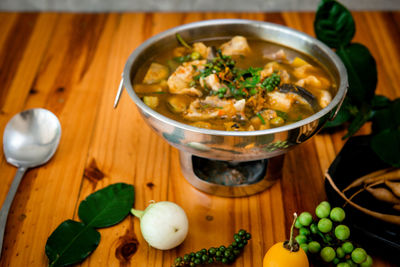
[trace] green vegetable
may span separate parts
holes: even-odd
[[[45,250],[46,254],[49,259],[49,266],[64,266],[76,263],[85,259],[97,246],[100,240],[100,234],[94,229],[110,226],[120,222],[128,215],[134,201],[134,189],[132,185],[121,183],[116,183],[91,194],[84,200],[81,203],[78,210],[78,214],[82,222],[78,222],[71,220],[67,220],[60,224],[49,237],[46,243]]]
[[[261,123],[265,125],[266,123],[264,119],[261,115],[262,114],[258,113],[256,114],[259,119],[260,119]]]
[[[377,69],[375,60],[369,51],[364,45],[357,43],[351,43],[355,33],[355,27],[354,20],[349,10],[341,4],[333,0],[322,0],[317,11],[314,23],[314,28],[317,38],[336,50],[337,55],[341,58],[347,70],[349,84],[348,93],[338,114],[333,122],[327,123],[327,127],[335,127],[346,122],[350,122],[347,134],[342,138],[348,138],[354,134],[367,122],[372,120],[373,135],[371,143],[372,150],[385,162],[396,167],[400,167],[400,153],[396,153],[394,147],[400,149],[400,109],[395,107],[400,102],[400,98],[391,101],[383,96],[375,95],[377,80]]]
[[[190,61],[192,58],[191,59],[191,54],[189,54],[179,57],[174,57],[173,60],[179,63],[182,63]]]
[[[343,209],[339,207],[336,207],[332,209],[330,213],[330,219],[335,222],[342,222],[345,218],[345,213]]]
[[[345,255],[345,253],[341,247],[337,247],[339,248],[336,248],[336,256],[339,258],[343,258]]]
[[[335,257],[333,261],[331,262],[334,264],[338,264],[340,261],[340,259],[336,257]]]
[[[318,228],[316,224],[314,223],[312,223],[310,227],[310,230],[312,234],[317,234],[318,232]]]
[[[312,241],[308,244],[308,248],[309,252],[314,253],[314,254],[319,252],[321,250],[321,246],[320,243],[319,243],[316,241]]]
[[[308,228],[302,227],[299,229],[299,234],[302,235],[307,236],[311,234],[310,230]]]
[[[315,214],[320,218],[327,218],[330,214],[330,213],[331,208],[329,204],[330,203],[326,204],[328,202],[322,202],[316,207]]]
[[[359,266],[355,263],[350,259],[349,259],[345,262],[351,267],[356,267]]]
[[[159,100],[157,96],[144,96],[143,98],[143,102],[148,106],[153,109],[157,107],[159,103]]]
[[[197,60],[201,58],[201,57],[200,53],[199,53],[195,51],[191,53],[191,59],[193,60]],[[197,69],[197,66],[196,67]]]
[[[301,243],[300,246],[307,254],[308,251],[308,244],[306,243]]]
[[[335,1],[329,1],[323,0],[321,3],[317,11],[316,16],[314,23],[314,27],[317,38],[325,43],[332,48],[336,48],[347,45],[351,42],[355,33],[355,26],[354,21],[350,12],[346,7]]]
[[[281,80],[280,75],[277,74],[277,73],[273,73],[263,81],[261,87],[265,90],[269,92],[273,91],[275,88],[275,87],[279,86]]]
[[[365,250],[361,248],[355,248],[351,254],[351,258],[355,263],[359,264],[363,262],[367,259],[367,254]]]
[[[309,226],[312,222],[312,215],[308,212],[302,212],[299,216],[298,220],[299,220],[300,223],[304,226]]]
[[[298,217],[295,222],[295,226],[294,224],[295,228],[299,229],[303,227],[303,226],[300,222]]]
[[[367,255],[367,257],[365,261],[360,264],[360,267],[369,267],[373,265],[373,261],[371,256]]]
[[[352,243],[350,242],[346,242],[342,244],[342,247],[343,251],[347,254],[349,254],[353,251],[354,247]]]
[[[331,262],[336,256],[335,250],[331,247],[327,246],[329,247],[325,247],[321,250],[320,255],[323,261],[327,262]]]
[[[285,120],[281,117],[278,116],[270,120],[270,124],[276,127],[281,126],[285,123]]]
[[[86,258],[98,245],[100,241],[100,233],[93,228],[88,226],[83,223],[71,220],[67,220],[62,222],[50,236],[47,241],[45,249],[46,254],[49,260],[49,266],[65,266],[79,262]]]
[[[373,137],[371,143],[372,148],[382,160],[396,167],[400,167],[400,158],[399,153],[396,153],[397,149],[392,148],[400,148],[400,99],[397,99],[391,102],[385,104],[385,108],[375,112],[373,119],[373,123],[372,127],[373,131]]]
[[[315,259],[318,255],[323,261],[328,262],[337,266],[358,266],[357,263],[360,263],[364,255],[365,266],[371,266],[372,262],[372,258],[367,260],[367,254],[363,248],[354,248],[354,245],[348,240],[350,236],[350,231],[349,227],[343,224],[344,219],[346,216],[345,212],[342,208],[336,207],[331,208],[330,202],[324,201],[319,204],[315,210],[316,215],[321,218],[317,221],[313,219],[311,214],[307,212],[302,212],[303,216],[303,220],[299,220],[300,216],[297,221],[300,226],[299,228],[299,235],[297,235],[296,240],[304,249],[309,255],[314,255],[309,259]],[[301,222],[309,225],[305,227]]]
[[[348,239],[350,235],[350,229],[345,225],[337,225],[334,231],[336,238],[343,241]]]
[[[183,39],[179,33],[177,33],[176,36],[177,39],[180,44],[190,50],[192,50],[192,47]]]
[[[323,219],[320,219],[318,223],[318,227],[319,231],[321,231],[323,233],[327,233],[331,231],[332,229],[332,221],[330,219],[326,218],[321,218]]]
[[[182,257],[177,257],[174,261],[172,267],[183,266],[194,266],[204,264],[211,264],[215,263],[232,264],[240,255],[246,245],[251,238],[251,234],[242,229],[238,233],[234,234],[234,240],[227,248],[223,245],[217,248],[211,246],[208,250],[204,248],[196,252],[187,253]]]
[[[337,267],[350,267],[350,264],[346,262],[341,262],[337,264]]]
[[[296,235],[295,240],[300,244],[302,244],[307,242],[307,237],[305,235],[301,235],[301,234],[297,236]]]

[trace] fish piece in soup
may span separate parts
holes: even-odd
[[[286,52],[282,49],[279,50],[275,52],[270,54],[264,55],[265,58],[276,61],[283,61],[287,60],[287,56]]]
[[[174,73],[172,73],[167,82],[169,88],[169,92],[173,94],[184,94],[188,95],[201,97],[203,95],[202,91],[192,86],[191,85],[194,76],[199,74],[200,70],[204,69],[205,60],[194,60],[196,61],[185,62],[176,69]]]
[[[242,36],[235,36],[228,42],[221,45],[221,50],[222,54],[230,56],[235,55],[245,55],[249,53],[250,52],[250,48],[249,46],[246,38]]]
[[[332,100],[332,97],[329,91],[325,90],[321,90],[318,96],[318,100],[319,104],[322,108],[324,108],[329,105],[329,104]]]
[[[219,78],[218,77],[215,73],[213,73],[204,78],[200,79],[200,83],[203,88],[207,87],[214,91],[217,91],[222,88],[226,86],[221,83]]]
[[[305,105],[310,106],[310,104],[302,97],[299,94],[290,92],[288,93],[282,93],[278,91],[272,91],[274,92],[270,92],[266,95],[268,95],[267,106],[272,109],[281,111],[286,112],[287,112],[291,109],[292,105],[296,102],[302,105]]]
[[[200,42],[197,42],[193,44],[193,51],[199,53],[202,58],[207,58],[211,50],[211,48],[206,46],[204,43]]]
[[[203,100],[197,99],[192,102],[184,115],[185,118],[192,121],[199,120],[206,120],[218,118],[232,118],[237,116],[238,114],[243,113],[245,105],[245,100],[243,99],[238,101],[233,99],[224,100],[216,96],[208,96]]]

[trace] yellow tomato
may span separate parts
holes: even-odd
[[[308,267],[309,265],[308,259],[305,251],[301,248],[297,251],[292,252],[284,247],[282,241],[272,246],[267,252],[264,257],[263,262],[263,267]]]

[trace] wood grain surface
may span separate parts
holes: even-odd
[[[44,250],[47,237],[65,219],[77,219],[77,207],[80,201],[93,192],[115,182],[123,182],[135,185],[135,208],[144,209],[151,200],[159,201],[166,200],[174,201],[185,209],[188,214],[190,226],[188,237],[182,245],[175,249],[163,252],[149,247],[141,236],[138,220],[130,216],[116,226],[100,230],[101,242],[93,254],[79,265],[84,266],[170,266],[176,256],[205,247],[231,243],[234,232],[241,228],[247,229],[254,237],[234,266],[261,266],[264,253],[272,244],[287,239],[293,212],[310,211],[321,201],[326,199],[323,184],[323,174],[343,145],[343,129],[333,133],[321,133],[287,154],[285,158],[283,176],[272,188],[254,196],[234,199],[217,197],[197,191],[185,180],[180,171],[178,152],[146,126],[128,95],[124,93],[117,109],[112,109],[114,99],[125,62],[132,51],[146,39],[168,28],[195,21],[219,18],[241,18],[267,21],[285,25],[313,35],[314,13],[128,13],[116,14],[32,13],[0,13],[0,128],[2,133],[7,121],[19,111],[35,107],[47,108],[59,117],[63,131],[59,148],[54,157],[48,164],[28,171],[19,188],[9,214],[0,266],[46,266],[48,262]],[[400,97],[400,12],[358,12],[354,14],[357,26],[355,41],[366,44],[377,61],[379,77],[378,92],[391,98]],[[0,204],[4,200],[17,168],[7,164],[0,152]],[[396,266],[392,261],[371,251],[377,266]],[[367,132],[369,127],[364,127],[360,132]]]

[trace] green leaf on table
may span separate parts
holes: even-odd
[[[111,226],[121,221],[129,214],[134,202],[134,189],[132,185],[121,183],[116,183],[93,193],[80,203],[78,212],[79,218],[86,224],[96,228]]]
[[[375,60],[369,51],[368,48],[358,43],[352,43],[346,47],[338,49],[336,52],[343,62],[347,70],[348,75],[349,87],[347,95],[352,101],[353,104],[360,105],[371,102],[375,93],[377,82],[377,69]]]
[[[374,152],[384,161],[396,167],[400,167],[400,129],[398,128],[396,129],[386,129],[378,134],[373,136],[371,142],[371,146]]]
[[[372,105],[372,109],[376,110],[379,109],[386,108],[390,105],[391,101],[386,96],[380,95],[375,95],[372,100],[371,105]]]
[[[390,128],[395,129],[400,126],[400,99],[396,99],[396,100],[387,105],[386,108],[383,108],[376,111],[373,117],[373,122],[372,129],[374,134],[376,134],[386,129]]]
[[[317,38],[332,48],[338,48],[347,46],[351,41],[355,33],[355,24],[352,16],[350,12],[346,7],[339,3],[335,1],[322,1],[317,11],[314,23],[314,30],[316,34]]]
[[[355,116],[348,128],[348,132],[346,134],[343,138],[344,139],[350,137],[356,133],[366,122],[372,118],[373,112],[370,107],[366,104],[361,107],[361,108]]]
[[[100,234],[94,229],[82,223],[71,220],[67,220],[60,224],[48,239],[45,248],[45,252],[49,259],[49,266],[64,266],[76,263],[81,261],[87,257],[98,245],[100,241]]]

